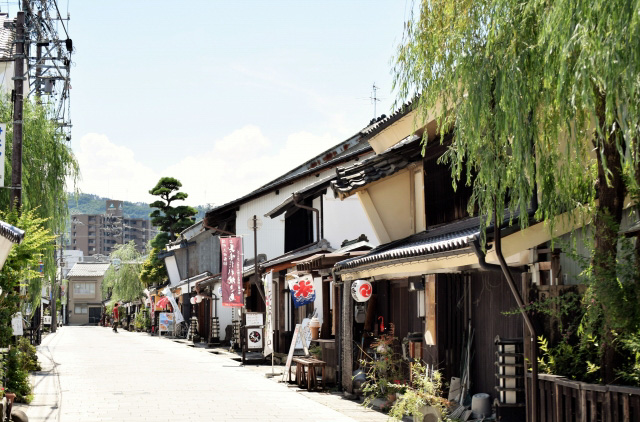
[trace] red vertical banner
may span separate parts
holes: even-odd
[[[221,253],[222,257],[221,270],[222,305],[230,307],[240,307],[244,306],[243,280],[243,268],[242,237],[227,237],[225,238],[220,238]]]

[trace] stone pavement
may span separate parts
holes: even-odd
[[[35,398],[31,405],[25,408],[30,422],[49,421],[71,422],[110,421],[352,421],[387,421],[386,415],[361,407],[358,403],[343,399],[339,394],[302,392],[295,388],[265,377],[264,372],[271,372],[271,366],[242,366],[227,355],[215,355],[206,349],[189,347],[171,340],[122,330],[117,334],[104,327],[66,327],[59,328],[58,333],[47,335],[38,349],[43,370],[34,376]]]

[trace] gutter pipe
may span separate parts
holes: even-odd
[[[319,242],[320,240],[320,213],[318,209],[311,207],[298,203],[298,195],[293,193],[292,198],[293,204],[297,207],[303,209],[309,210],[315,213],[316,215],[316,241]]]
[[[472,248],[478,258],[479,264],[481,268],[489,271],[501,271],[505,277],[522,315],[530,335],[530,347],[532,376],[531,399],[531,421],[538,422],[537,398],[538,394],[538,376],[537,345],[536,347],[537,335],[534,326],[526,310],[525,305],[516,287],[513,277],[504,257],[501,246],[501,238],[500,227],[497,223],[496,215],[494,212],[494,249],[500,265],[490,264],[486,263],[486,255],[481,251],[479,243],[476,238],[472,243]],[[526,373],[525,375],[525,384],[526,382]]]

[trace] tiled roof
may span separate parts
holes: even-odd
[[[11,21],[6,14],[0,14],[0,60],[4,60],[13,59],[13,42],[15,33],[14,29],[4,27],[4,21]]]
[[[467,247],[480,232],[479,220],[475,217],[465,220],[409,236],[409,237],[380,246],[364,256],[338,262],[335,267],[337,272],[367,265],[408,258],[418,258],[433,254],[452,251]]]
[[[292,251],[270,260],[260,263],[259,266],[262,269],[267,269],[276,265],[301,259],[301,258],[314,255],[315,254],[332,252],[333,248],[330,247],[329,242],[324,239],[311,245],[307,248]]]
[[[327,189],[330,183],[336,176],[332,176],[326,177],[303,188],[295,192],[281,203],[275,208],[264,215],[266,217],[274,218],[296,207],[293,203],[294,196],[296,196],[296,200],[300,202],[307,198],[316,196]]]
[[[415,99],[404,104],[390,115],[382,117],[371,124],[361,131],[364,139],[368,139],[374,136],[379,133],[384,129],[408,114],[413,110],[414,106]]]
[[[336,179],[331,182],[331,186],[336,196],[345,196],[354,190],[391,175],[405,168],[411,163],[422,159],[419,136],[412,135],[391,147],[381,154],[371,157],[347,167],[340,167],[336,168]]]
[[[0,235],[13,243],[19,243],[23,240],[25,232],[24,231],[5,222],[0,221]]]
[[[297,171],[295,170],[277,178],[263,186],[239,198],[233,200],[207,211],[205,218],[205,223],[211,224],[210,218],[214,219],[220,216],[221,214],[238,207],[244,203],[263,194],[289,184],[302,177],[318,172],[336,165],[341,162],[347,161],[373,150],[367,142],[360,143],[359,133],[347,141],[358,140],[356,143],[342,153],[322,163],[312,167],[307,168],[303,171]],[[316,162],[317,157],[307,162],[312,164]],[[306,162],[303,166],[307,166]]]
[[[104,276],[110,265],[110,263],[100,263],[80,262],[75,264],[66,277],[99,277]]]

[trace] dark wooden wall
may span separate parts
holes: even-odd
[[[473,348],[475,355],[471,363],[471,394],[485,392],[496,398],[495,386],[497,385],[495,375],[496,371],[495,362],[496,361],[494,340],[498,335],[502,338],[523,338],[523,320],[519,314],[505,315],[504,312],[517,310],[517,304],[502,274],[498,272],[472,272],[470,276],[471,290],[471,322],[475,332]]]

